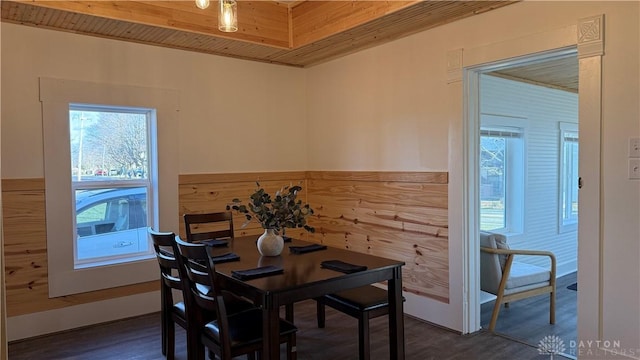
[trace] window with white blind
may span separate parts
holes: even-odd
[[[510,125],[515,120],[497,116],[483,115],[480,133],[480,230],[494,231],[509,234],[522,233],[524,217],[524,165],[525,161],[524,128]]]
[[[578,215],[578,156],[579,152],[578,143],[579,138],[577,124],[560,122],[560,152],[559,171],[560,175],[559,194],[559,232],[577,231]]]

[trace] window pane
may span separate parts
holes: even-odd
[[[482,136],[480,144],[481,145],[480,154],[480,226],[481,230],[491,230],[506,228],[506,212],[505,201],[506,177],[505,179],[506,139],[503,137]]]
[[[565,139],[563,153],[563,172],[564,178],[562,190],[563,224],[576,222],[578,214],[578,142],[574,140]]]
[[[72,188],[75,195],[74,214],[74,225],[76,229],[75,248],[75,266],[83,268],[123,262],[139,259],[152,253],[146,231],[149,215],[147,204],[154,204],[148,198],[152,187],[149,175],[150,128],[153,115],[151,109],[129,108],[82,104],[71,104],[69,110],[70,147]]]
[[[84,190],[75,190],[76,202],[77,254],[78,261],[100,258],[141,253],[149,250],[146,231],[147,221],[147,187],[134,187],[130,188],[122,187],[120,188],[111,188]]]
[[[71,171],[72,181],[92,181],[146,179],[148,175],[148,169],[147,118],[146,113],[121,111],[97,111],[78,107],[70,109],[70,119]]]

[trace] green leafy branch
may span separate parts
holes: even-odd
[[[285,186],[275,193],[273,198],[260,186],[259,182],[256,182],[257,188],[251,195],[247,204],[243,204],[242,200],[234,198],[231,203],[226,206],[227,210],[233,210],[245,216],[246,222],[242,225],[244,227],[253,220],[259,222],[264,229],[273,229],[279,232],[287,228],[303,228],[309,232],[314,233],[316,229],[307,224],[306,218],[314,213],[313,209],[307,203],[303,204],[301,199],[297,199],[297,194],[303,188],[299,185],[291,186]]]

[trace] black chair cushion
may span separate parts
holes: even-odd
[[[229,330],[232,347],[254,343],[258,343],[262,341],[262,310],[255,308],[254,309],[234,314],[228,317]],[[220,342],[219,326],[217,321],[213,321],[206,324],[202,335],[205,336],[219,344]],[[297,328],[292,324],[286,320],[280,319],[280,335],[287,335],[297,332]]]
[[[230,293],[222,293],[225,300],[226,309],[228,314],[232,314],[242,312],[250,309],[254,309],[255,307],[253,304],[238,297]],[[185,304],[181,300],[180,302],[173,304],[173,312],[183,319],[186,319]],[[215,319],[215,314],[211,313],[205,312],[205,318],[208,320]]]
[[[256,307],[253,304],[227,291],[222,292],[226,308],[227,314],[232,314],[254,308]],[[208,295],[213,296],[211,292],[211,288],[207,286],[200,284],[196,284],[196,286],[200,292]],[[216,317],[215,316],[208,318],[212,319]]]
[[[180,302],[174,304],[173,307],[173,312],[179,315],[180,316],[184,319],[186,318],[185,306],[184,302],[180,301]]]
[[[347,290],[333,294],[325,295],[326,299],[331,301],[338,302],[342,304],[356,309],[360,311],[369,311],[378,308],[388,306],[388,294],[386,290],[373,286],[368,285],[361,287]]]

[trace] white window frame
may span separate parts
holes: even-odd
[[[525,187],[526,173],[526,144],[527,122],[524,118],[487,114],[481,114],[480,137],[488,133],[497,134],[511,134],[506,143],[505,190],[505,227],[491,230],[491,231],[511,237],[522,235],[524,231]],[[481,211],[479,214],[481,220]]]
[[[155,170],[152,197],[156,199],[158,211],[149,225],[165,231],[178,232],[178,148],[177,143],[179,103],[179,92],[172,90],[46,78],[40,78],[40,100],[42,104],[43,124],[45,188],[49,298],[157,280],[159,276],[156,259],[152,258],[108,266],[74,269],[74,224],[72,206],[73,198],[71,182],[71,159],[69,155],[69,104],[99,104],[128,107],[138,107],[155,109],[157,114],[157,129],[151,136],[157,139],[157,152],[151,154],[150,162],[159,163]]]
[[[77,228],[76,217],[76,202],[75,195],[77,190],[115,188],[121,188],[142,187],[146,188],[147,200],[147,224],[153,224],[157,210],[153,187],[157,164],[152,160],[158,157],[151,156],[148,162],[147,177],[140,179],[101,181],[97,180],[87,181],[77,181],[72,177],[72,195],[74,199],[72,203],[72,208],[73,229]],[[143,114],[146,118],[146,132],[147,154],[153,154],[157,152],[157,139],[151,134],[156,134],[157,118],[155,109],[132,107],[111,106],[92,104],[74,104],[69,105],[69,111],[73,111],[130,113]],[[134,254],[115,255],[82,260],[78,259],[78,235],[74,233],[74,264],[76,269],[110,265],[153,258],[155,254],[153,247],[149,239],[145,237],[148,243],[147,251]]]
[[[559,122],[559,127],[560,131],[558,172],[559,176],[558,199],[558,233],[563,233],[577,231],[578,223],[578,217],[572,218],[565,216],[565,201],[566,199],[563,193],[563,189],[565,186],[568,168],[564,166],[563,161],[565,155],[565,146],[567,137],[579,137],[578,128],[578,124],[563,122]],[[580,175],[576,174],[571,175],[576,178]],[[576,187],[576,195],[579,195],[578,190]],[[578,143],[577,138],[575,143]]]

